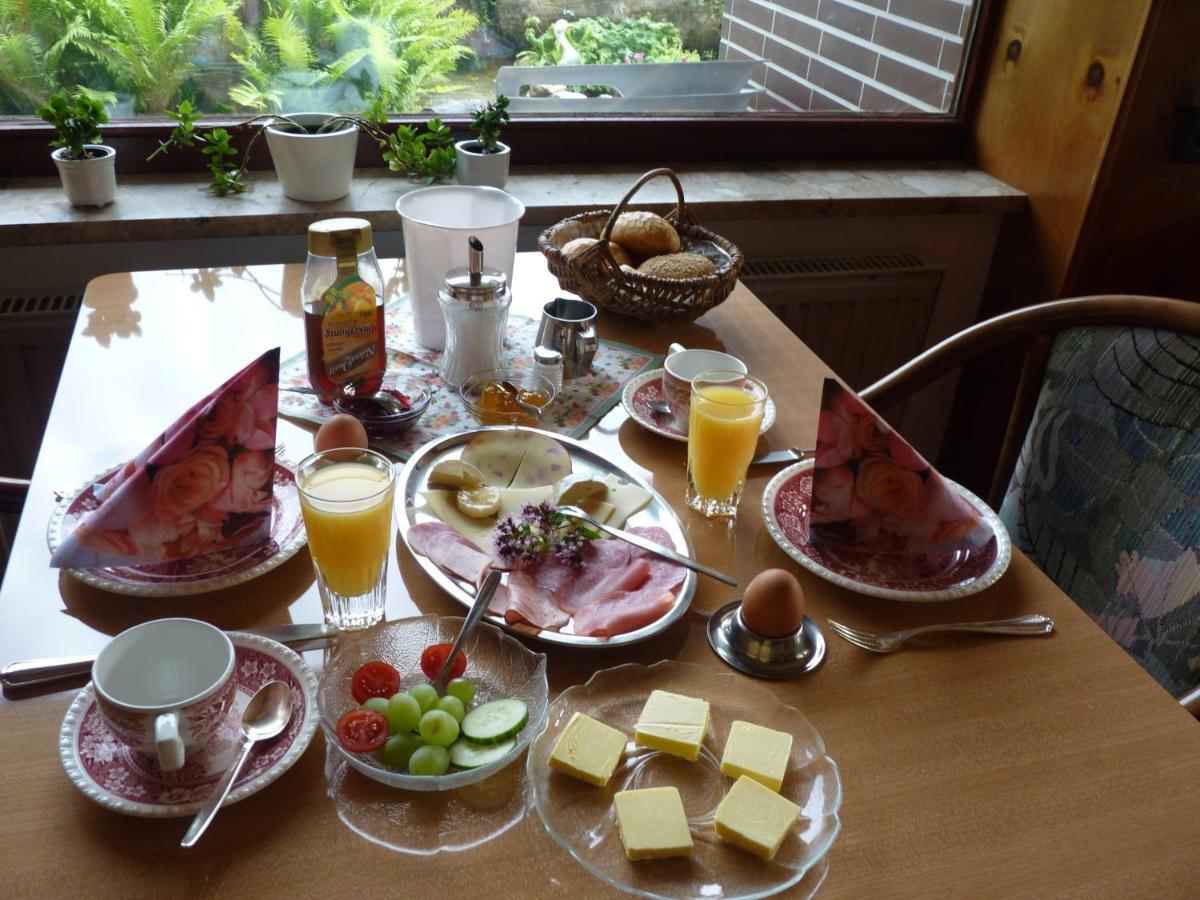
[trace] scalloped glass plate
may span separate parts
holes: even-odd
[[[691,664],[665,661],[648,667],[632,663],[596,672],[586,684],[569,688],[550,706],[546,727],[530,745],[527,767],[535,806],[549,834],[588,871],[617,889],[652,898],[763,898],[790,888],[809,895],[820,884],[824,871],[823,859],[840,830],[841,781],[836,763],[826,754],[822,737],[799,711],[780,702],[769,690],[741,676]],[[763,860],[717,839],[713,824],[716,807],[733,782],[719,771],[719,759],[733,721],[741,719],[794,735],[790,761],[780,793],[803,809],[773,861]],[[625,757],[605,789],[592,786],[550,769],[547,761],[559,734],[577,710],[632,736],[644,702],[654,688],[706,699],[710,703],[711,721],[699,761],[690,762],[627,742]],[[679,789],[695,846],[691,857],[629,862],[617,830],[611,797],[619,790],[674,785]]]
[[[350,766],[370,778],[393,787],[416,791],[444,791],[477,783],[516,761],[542,726],[547,712],[548,694],[545,654],[534,652],[496,627],[481,622],[463,648],[469,661],[466,676],[474,682],[478,691],[473,705],[499,698],[514,697],[524,700],[528,706],[529,722],[519,735],[514,751],[494,762],[474,769],[454,770],[442,776],[417,776],[384,764],[376,754],[354,754],[343,749],[336,735],[336,724],[342,715],[357,706],[350,692],[351,676],[364,662],[381,659],[399,669],[403,690],[428,680],[420,670],[419,661],[422,651],[431,644],[453,642],[464,620],[456,617],[422,616],[388,622],[353,639],[346,640],[326,666],[318,687],[318,705],[327,743],[344,756]]]

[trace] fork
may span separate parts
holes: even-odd
[[[1027,635],[1039,635],[1052,633],[1054,626],[1054,618],[1034,614],[1011,619],[991,621],[956,623],[933,625],[891,632],[875,633],[853,628],[830,619],[826,620],[833,631],[848,642],[868,651],[879,653],[889,653],[894,651],[903,643],[916,635],[938,632],[970,632],[994,634]]]

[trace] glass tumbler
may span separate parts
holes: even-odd
[[[395,474],[391,461],[376,452],[351,448],[320,451],[303,460],[295,472],[308,541],[327,622],[347,630],[366,628],[382,620],[385,611],[387,562],[393,539],[393,505]]]
[[[755,451],[768,396],[767,385],[755,378],[735,371],[707,371],[692,379],[689,419],[686,500],[689,506],[708,517],[735,516],[744,487],[750,461]]]

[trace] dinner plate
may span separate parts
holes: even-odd
[[[113,733],[99,713],[91,682],[76,696],[65,717],[59,736],[59,753],[69,778],[89,799],[116,812],[143,817],[175,817],[195,815],[234,760],[242,714],[256,690],[274,679],[287,683],[293,696],[293,715],[281,736],[257,744],[223,805],[233,804],[265,788],[290,768],[310,744],[318,724],[317,677],[299,655],[273,640],[245,633],[230,632],[235,649],[236,698],[228,714],[207,746],[189,754],[182,769],[168,773],[161,772],[156,759],[134,749]]]
[[[417,449],[401,471],[397,488],[397,517],[401,534],[416,561],[434,581],[463,606],[469,608],[475,598],[475,586],[442,572],[430,559],[413,551],[407,536],[411,527],[422,521],[439,521],[430,514],[417,512],[413,507],[427,487],[429,472],[443,459],[459,457],[463,445],[482,431],[517,430],[553,438],[569,450],[574,471],[603,476],[611,474],[648,492],[652,497],[647,507],[629,518],[626,526],[659,526],[669,534],[677,551],[694,559],[694,551],[688,534],[674,509],[648,481],[628,472],[579,441],[557,434],[519,426],[477,429],[436,439]],[[694,595],[697,577],[695,572],[687,570],[673,606],[659,619],[637,630],[610,637],[591,637],[571,633],[569,623],[560,630],[545,630],[523,623],[510,624],[500,615],[485,613],[484,620],[519,634],[551,643],[580,647],[614,647],[645,640],[664,630],[686,613]]]
[[[693,664],[665,661],[649,666],[627,664],[596,672],[585,684],[569,687],[551,704],[545,729],[531,744],[526,766],[535,807],[549,835],[588,871],[617,890],[654,898],[762,898],[791,888],[790,896],[808,896],[821,881],[821,862],[840,831],[841,780],[838,766],[828,755],[820,734],[797,709],[783,704],[772,691],[740,675]],[[744,720],[794,736],[780,794],[800,806],[802,811],[771,862],[721,841],[714,832],[715,809],[734,782],[721,773],[719,761],[734,720]],[[699,760],[691,762],[627,741],[624,757],[606,787],[596,787],[549,768],[548,759],[561,732],[577,711],[631,736],[645,701],[655,688],[703,699],[710,703],[710,722]],[[695,846],[690,857],[628,861],[616,826],[612,795],[619,791],[668,785],[678,788]]]
[[[808,540],[807,511],[811,498],[813,461],[808,460],[784,469],[768,483],[762,498],[763,516],[769,532],[780,548],[804,568],[825,579],[853,591],[887,599],[911,602],[934,602],[960,598],[982,591],[996,582],[1006,570],[1011,558],[1011,539],[998,516],[974,494],[949,479],[944,479],[962,498],[972,505],[991,529],[993,536],[982,549],[918,555],[885,555],[861,548],[812,545]]]
[[[306,544],[306,535],[293,471],[277,459],[275,464],[270,537],[262,543],[220,551],[189,559],[144,565],[65,569],[67,573],[85,583],[110,592],[134,596],[169,597],[185,596],[223,589],[254,579],[282,565]],[[87,481],[62,496],[51,515],[47,530],[47,541],[52,554],[85,516],[99,506],[93,490],[108,480],[120,466]]]
[[[681,442],[687,442],[687,430],[677,427],[672,416],[657,414],[649,407],[649,401],[665,399],[661,388],[662,368],[640,374],[628,382],[622,392],[621,402],[626,412],[637,424],[659,435]],[[776,416],[774,401],[768,396],[759,433],[763,434],[773,426]]]

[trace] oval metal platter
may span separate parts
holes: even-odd
[[[432,514],[415,508],[421,492],[427,489],[429,472],[442,460],[458,458],[464,445],[474,436],[485,431],[517,430],[552,438],[567,448],[572,460],[573,471],[599,475],[613,475],[648,492],[652,497],[647,507],[630,517],[625,526],[657,526],[663,528],[675,543],[675,549],[694,559],[694,551],[689,537],[675,511],[649,482],[627,472],[581,442],[558,434],[521,426],[480,428],[430,441],[415,451],[400,473],[396,494],[398,527],[408,550],[428,575],[454,599],[469,608],[475,596],[474,586],[442,571],[431,560],[413,551],[408,536],[409,529],[420,522],[439,521]],[[623,646],[645,640],[663,631],[687,612],[695,593],[697,576],[695,572],[687,570],[682,587],[677,591],[676,602],[664,616],[640,629],[611,637],[593,637],[573,634],[570,622],[560,630],[540,629],[525,623],[509,623],[501,616],[486,613],[484,619],[513,633],[532,637],[549,643],[585,647]],[[480,548],[490,553],[493,548]]]

